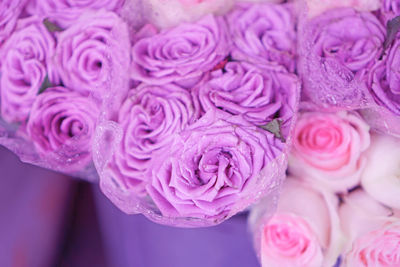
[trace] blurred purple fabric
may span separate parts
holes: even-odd
[[[254,267],[259,266],[252,244],[251,238],[246,226],[247,214],[238,215],[217,226],[207,228],[191,229],[176,228],[155,224],[141,215],[127,215],[121,212],[104,197],[98,189],[94,189],[95,196],[100,223],[100,227],[103,237],[106,254],[110,267],[189,267]]]
[[[30,165],[21,163],[16,156],[2,147],[0,148],[0,266],[9,267],[42,267],[53,266],[58,254],[59,245],[63,236],[62,230],[71,194],[71,178]]]
[[[15,155],[0,146],[0,266],[21,267],[49,267],[53,266],[70,267],[161,267],[226,267],[236,266],[253,267],[259,266],[252,247],[251,238],[246,225],[246,214],[238,215],[218,226],[198,229],[180,229],[155,224],[141,215],[127,215],[118,210],[100,191],[96,184],[90,184],[27,164],[21,163]]]

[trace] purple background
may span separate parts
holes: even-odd
[[[246,214],[240,214],[215,227],[195,229],[181,229],[158,225],[149,221],[142,215],[126,215],[113,206],[100,192],[97,186],[20,162],[14,154],[0,147],[0,160],[0,266],[22,267],[26,266],[33,267],[59,266],[86,267],[90,266],[103,267],[170,267],[225,267],[238,266],[251,267],[259,266],[252,247],[251,238],[246,225]]]

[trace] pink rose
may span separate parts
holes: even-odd
[[[198,20],[208,14],[222,14],[228,11],[234,5],[234,0],[149,0],[145,1],[144,0],[146,15],[151,22],[161,28],[167,28],[178,25],[183,22],[193,22]]]
[[[374,11],[379,9],[381,4],[379,0],[306,0],[307,8],[308,6],[309,17],[313,17],[323,13],[328,10],[331,9],[343,7],[351,7],[359,11]]]
[[[361,177],[361,183],[365,191],[370,194],[373,198],[390,207],[400,210],[400,185],[399,181],[400,169],[399,170],[400,162],[400,140],[391,136],[383,135],[374,135],[372,139],[371,146],[366,154],[367,163]]]
[[[58,79],[55,74],[54,68],[52,67],[51,60],[55,52],[55,41],[44,25],[41,20],[36,17],[31,17],[19,20],[15,32],[9,37],[0,51],[1,73],[0,81],[1,99],[1,114],[4,119],[9,122],[21,122],[27,119],[33,103],[41,87],[47,76],[51,82],[56,83]]]
[[[300,266],[314,267],[329,266],[334,265],[341,251],[341,246],[343,242],[337,210],[338,200],[334,195],[312,187],[296,179],[288,178],[284,183],[280,199],[278,203],[277,211],[267,223],[262,227],[261,250],[261,261],[263,267]]]
[[[345,262],[346,266],[400,266],[400,219],[394,215],[393,211],[388,208],[383,206],[373,199],[362,190],[357,190],[344,199],[344,204],[340,207],[339,212],[342,227],[347,237],[347,242],[345,248]]]
[[[300,115],[294,133],[293,149],[289,159],[289,171],[293,174],[313,183],[317,183],[334,191],[343,192],[357,185],[360,180],[361,173],[365,165],[365,160],[363,153],[370,145],[369,127],[361,118],[354,114],[345,112],[333,113],[306,112]]]

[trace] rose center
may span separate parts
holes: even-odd
[[[196,169],[195,173],[199,183],[203,185],[208,183],[210,179],[216,175],[221,179],[232,177],[233,173],[231,162],[232,156],[230,152],[219,149],[214,149],[205,153],[200,159],[198,163],[198,169]]]
[[[304,237],[304,235],[289,225],[283,224],[277,225],[271,225],[269,228],[270,234],[266,236],[271,239],[269,240],[272,244],[274,248],[278,249],[280,254],[283,254],[288,256],[302,254],[307,248],[309,242],[308,239]]]

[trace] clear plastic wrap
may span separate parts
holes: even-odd
[[[6,1],[0,3],[0,89],[1,93],[0,144],[15,152],[22,161],[83,178],[92,181],[98,180],[98,176],[92,160],[92,137],[100,114],[104,90],[117,82],[117,76],[111,72],[119,72],[118,80],[124,80],[128,84],[127,70],[130,63],[130,32],[143,23],[139,1],[87,1],[82,3],[51,0],[41,1]],[[128,86],[120,87],[118,94],[125,94]],[[130,10],[130,20],[123,19]],[[133,11],[132,6],[133,2],[138,4]],[[114,52],[111,58],[109,48]]]
[[[279,188],[280,199],[274,199],[278,202],[275,213],[271,213],[270,209],[276,205],[270,198],[266,198],[252,208],[248,221],[250,229],[253,235],[255,249],[260,261],[262,267],[273,266],[338,266],[335,265],[344,245],[345,238],[341,229],[338,213],[338,209],[339,199],[334,195],[318,187],[302,182],[294,177],[288,177],[280,189]]]
[[[276,197],[274,190],[283,181],[287,163],[287,155],[300,94],[300,83],[286,59],[294,53],[295,41],[295,20],[289,5],[267,5],[241,4],[224,16],[206,16],[194,23],[184,23],[169,29],[160,30],[148,24],[133,37],[130,90],[123,98],[116,97],[120,91],[118,83],[111,84],[103,104],[102,116],[96,130],[94,145],[94,161],[100,177],[100,186],[103,192],[117,207],[129,214],[141,213],[157,223],[183,227],[202,227],[218,224],[244,209],[267,194]],[[257,8],[282,12],[286,16],[274,16],[269,13],[255,12]],[[272,56],[260,61],[260,56],[267,48]],[[254,47],[253,54],[246,52],[248,41]],[[236,15],[238,24],[225,22]],[[245,30],[239,27],[242,21],[248,25]],[[274,28],[285,28],[277,34]],[[118,112],[112,112],[113,107],[119,107]],[[275,37],[276,43],[268,42]],[[241,53],[231,53],[240,49]]]
[[[300,16],[298,45],[299,51],[299,71],[303,84],[303,91],[310,100],[324,108],[331,110],[359,110],[370,125],[379,131],[399,136],[399,92],[397,64],[399,38],[396,34],[398,29],[396,22],[388,23],[388,12],[394,13],[395,8],[389,8],[389,3],[383,3],[379,6],[372,4],[362,6],[371,8],[362,9],[349,3],[337,3],[319,13],[314,10],[312,5],[308,6],[307,3],[313,1],[303,1],[301,5],[303,16]]]

